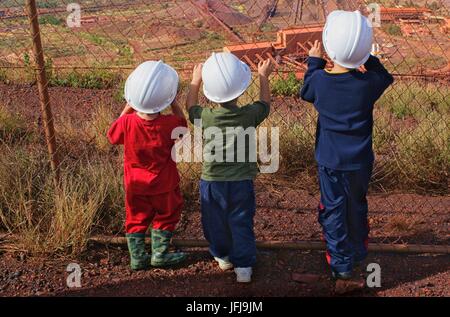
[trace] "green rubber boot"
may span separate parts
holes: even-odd
[[[174,265],[178,264],[184,261],[186,257],[185,253],[181,252],[174,252],[170,253],[169,250],[170,240],[173,234],[173,233],[169,231],[153,229],[151,234],[152,242],[152,246],[151,265],[157,267],[162,267]]]
[[[146,253],[145,248],[145,234],[136,233],[134,234],[128,234],[126,235],[128,247],[130,255],[130,265],[132,270],[144,270],[150,268],[150,256]]]

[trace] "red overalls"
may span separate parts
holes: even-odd
[[[111,144],[124,144],[124,182],[126,197],[126,220],[125,225],[127,233],[145,233],[152,222],[154,229],[173,231],[179,221],[183,204],[183,200],[179,186],[180,179],[176,165],[172,158],[171,154],[175,141],[172,137],[172,131],[178,127],[187,127],[187,121],[174,115],[161,115],[153,120],[144,120],[135,113],[121,117],[113,123],[108,132],[108,138]]]

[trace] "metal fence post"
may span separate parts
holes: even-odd
[[[57,187],[59,183],[59,171],[58,167],[59,163],[57,152],[56,139],[52,113],[48,88],[48,81],[46,73],[43,49],[41,40],[37,9],[36,9],[36,0],[26,0],[26,8],[29,20],[33,44],[33,50],[36,69],[37,84],[38,86],[41,110],[43,118],[43,123],[50,160],[51,168],[54,174],[54,182]]]

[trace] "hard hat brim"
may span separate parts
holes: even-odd
[[[135,111],[146,114],[155,114],[163,111],[169,107],[172,104],[173,100],[171,102],[166,104],[163,106],[156,108],[152,110],[145,109],[138,107],[127,101],[130,107],[134,109]]]
[[[370,51],[365,58],[358,63],[349,63],[341,62],[335,59],[332,59],[333,62],[345,68],[350,69],[356,69],[365,64],[369,58],[371,54]]]

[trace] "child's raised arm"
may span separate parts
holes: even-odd
[[[186,118],[184,113],[181,108],[177,100],[176,99],[172,102],[171,107],[172,111],[174,115],[180,118],[184,119]]]
[[[189,109],[194,106],[198,104],[198,97],[202,80],[202,70],[203,64],[199,64],[194,67],[193,72],[193,77],[190,86],[189,92],[187,98],[186,105],[186,109],[189,113]]]
[[[272,64],[270,59],[266,59],[268,60],[262,61],[258,64],[258,71],[260,83],[260,100],[270,105],[271,99],[270,85],[269,81],[269,77],[273,70],[273,64]]]
[[[383,65],[380,60],[376,57],[371,54],[364,66],[367,71],[367,73],[371,76],[373,85],[372,89],[375,94],[375,99],[379,99],[384,92],[394,81],[393,77]]]
[[[304,85],[300,91],[300,95],[303,100],[310,102],[315,102],[314,89],[312,89],[310,80],[315,71],[324,69],[326,65],[326,61],[323,58],[322,45],[320,41],[316,40],[314,43],[308,42],[311,47],[309,52],[308,67],[307,71],[304,77]]]
[[[305,74],[305,79],[304,77],[305,82],[316,70],[320,70],[325,68],[326,64],[326,62],[323,58],[323,56],[322,45],[320,41],[316,40],[314,43],[308,42],[308,43],[311,47],[310,52],[309,50],[308,68],[307,72]]]

